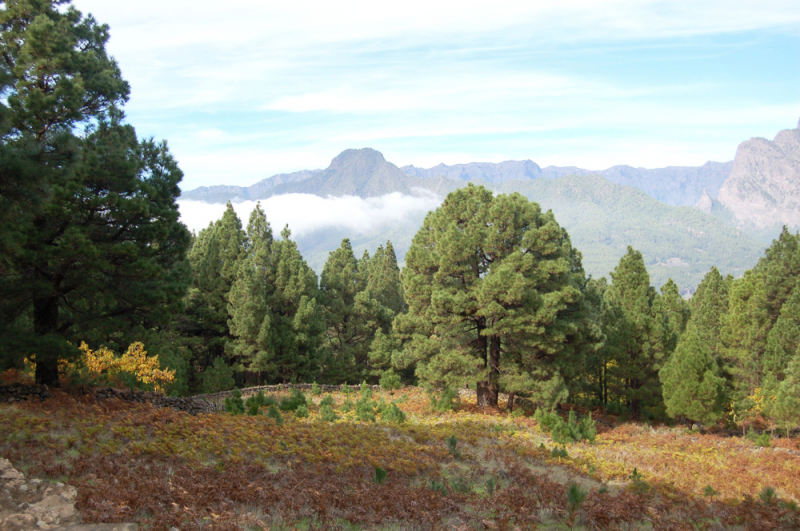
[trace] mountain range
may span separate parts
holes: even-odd
[[[709,162],[699,167],[673,167],[650,169],[619,166],[597,171],[573,167],[542,167],[530,160],[493,163],[441,164],[428,169],[411,166],[397,167],[372,148],[348,149],[333,159],[328,168],[276,175],[248,187],[228,186],[203,187],[183,193],[180,199],[217,203],[262,199],[289,193],[370,198],[396,192],[408,195],[435,194],[440,197],[471,182],[504,193],[518,192],[554,211],[559,222],[568,229],[575,246],[583,252],[585,270],[595,276],[607,275],[630,244],[642,251],[655,286],[672,278],[690,292],[713,264],[723,272],[738,275],[754,265],[766,246],[785,223],[793,228],[800,226],[800,123],[797,129],[782,131],[772,140],[757,138],[742,142],[732,162]],[[349,237],[358,253],[391,239],[401,261],[425,215],[421,213],[394,224],[355,235],[330,227],[296,238],[301,251],[313,268],[320,272],[329,251],[335,249],[343,237]]]

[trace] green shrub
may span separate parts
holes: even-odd
[[[551,452],[551,457],[555,458],[559,458],[566,459],[569,457],[566,448],[562,447],[560,448],[553,448]]]
[[[365,422],[375,422],[375,417],[374,412],[376,404],[371,398],[371,390],[368,394],[364,393],[362,388],[362,397],[355,404],[355,416],[357,420]]]
[[[769,433],[764,432],[755,439],[755,445],[762,447],[771,447],[771,438]]]
[[[457,458],[461,458],[461,454],[458,448],[458,441],[455,433],[448,438],[446,440],[448,446],[448,450],[450,454]]]
[[[248,414],[253,416],[258,415],[259,409],[260,407],[277,405],[277,402],[273,396],[266,396],[260,391],[255,395],[251,396],[243,403],[246,409]]]
[[[774,487],[768,486],[763,488],[759,495],[759,496],[763,503],[767,505],[771,505],[775,504],[778,499],[777,493]]]
[[[204,393],[215,393],[232,389],[235,385],[233,374],[233,369],[227,365],[222,357],[217,357],[212,366],[207,368],[202,374],[202,387]]]
[[[387,471],[380,467],[375,467],[373,479],[375,483],[379,484],[383,484],[385,482],[387,475]]]
[[[307,418],[309,415],[309,411],[306,405],[299,405],[295,410],[295,417],[298,418]]]
[[[442,481],[435,480],[431,480],[430,485],[430,489],[436,492],[440,492],[441,494],[446,496],[448,493],[445,483]]]
[[[328,422],[332,422],[338,419],[337,415],[334,412],[331,405],[325,404],[320,407],[320,418],[324,421]]]
[[[472,485],[470,481],[466,477],[459,475],[449,483],[455,492],[463,494],[469,494],[472,490]]]
[[[390,422],[400,423],[404,423],[406,419],[406,415],[393,401],[381,414],[382,420]]]
[[[399,389],[402,385],[400,376],[391,369],[384,372],[379,380],[379,384],[382,389],[391,393],[389,394],[394,394],[394,391]]]
[[[577,511],[582,505],[587,497],[588,491],[583,490],[577,483],[571,482],[568,487],[567,498],[568,504],[570,508],[570,512],[573,513]]]
[[[307,400],[305,396],[300,389],[293,388],[290,396],[284,398],[280,400],[279,406],[280,410],[285,411],[295,411],[298,407],[303,406],[307,406]]]
[[[268,410],[267,416],[273,419],[278,426],[282,425],[284,421],[282,416],[278,408],[274,406],[270,406]]]
[[[341,411],[346,413],[347,412],[352,411],[354,407],[354,404],[352,400],[349,395],[347,395],[341,407]]]
[[[319,396],[322,392],[319,386],[316,382],[312,382],[311,394],[314,396]]]
[[[445,412],[453,410],[458,402],[459,396],[457,390],[447,387],[446,386],[437,396],[435,393],[431,393],[431,405],[434,410],[441,412]]]
[[[565,444],[586,440],[593,444],[596,437],[596,425],[590,415],[582,418],[578,422],[574,409],[570,411],[566,423],[555,411],[546,411],[542,409],[537,409],[533,417],[539,424],[544,431],[550,434],[554,442]]]
[[[371,388],[367,385],[366,381],[362,381],[362,383],[360,387],[360,395],[362,399],[366,398],[367,399],[371,399],[373,395],[373,392]]]
[[[635,469],[629,477],[631,481],[631,489],[636,493],[642,494],[647,493],[650,489],[650,485],[644,480],[643,476],[639,473],[637,468],[633,468]]]
[[[486,485],[486,491],[489,497],[493,496],[496,490],[497,486],[497,485],[496,481],[494,477],[491,477],[487,480]]]
[[[327,394],[320,402],[320,407],[327,406],[332,407],[334,404],[334,400],[331,394]]]
[[[230,397],[225,398],[225,403],[224,407],[226,412],[232,415],[240,415],[244,414],[244,404],[242,398],[241,391],[238,389],[234,389]]]

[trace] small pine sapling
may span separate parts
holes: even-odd
[[[232,415],[240,415],[244,414],[244,404],[242,398],[241,391],[238,389],[234,389],[231,394],[231,396],[225,399],[225,411]]]
[[[490,477],[486,482],[486,491],[489,497],[493,496],[496,490],[497,486],[496,480],[494,477]]]
[[[569,517],[573,524],[575,523],[575,516],[576,514],[583,504],[588,494],[588,491],[584,490],[575,482],[571,482],[568,487],[567,495],[567,499],[569,507]]]
[[[308,418],[309,416],[309,411],[306,405],[299,405],[295,410],[295,417],[298,418]]]
[[[439,394],[431,393],[430,399],[432,408],[437,411],[444,413],[445,412],[454,410],[458,401],[459,396],[457,390],[447,387],[443,389]]]
[[[362,393],[362,398],[357,401],[355,405],[355,416],[357,420],[364,422],[375,422],[375,416],[374,412],[375,408],[375,402],[370,398],[371,394],[367,395]]]
[[[765,486],[759,494],[759,497],[765,505],[774,505],[778,500],[777,492],[775,488],[771,486]]]
[[[320,417],[323,421],[328,422],[333,422],[338,419],[338,417],[333,410],[330,404],[324,404],[326,405],[321,405],[320,410]]]
[[[307,400],[305,396],[300,389],[293,388],[290,396],[282,399],[279,404],[279,408],[283,411],[294,411],[300,406],[307,406]]]
[[[449,452],[454,458],[461,459],[461,454],[458,448],[458,441],[455,433],[446,439],[448,447]]]
[[[395,402],[394,402],[387,406],[381,414],[381,419],[385,421],[399,423],[397,424],[404,423],[406,419],[406,414],[399,408]]]
[[[321,389],[317,383],[318,382],[313,382],[312,385],[311,390],[311,394],[314,396],[318,396],[322,393]]]
[[[391,368],[383,373],[379,381],[379,384],[382,389],[389,392],[393,396],[394,392],[402,386],[400,375],[396,373]]]
[[[631,488],[635,493],[642,494],[647,493],[650,489],[650,485],[644,480],[643,476],[639,473],[637,468],[633,468],[635,469],[629,477],[631,481]]]
[[[381,485],[385,483],[387,476],[387,471],[380,467],[376,467],[374,471],[373,481],[377,484]]]
[[[332,407],[334,404],[334,400],[332,395],[331,394],[327,394],[320,402],[320,407],[327,406]]]
[[[273,419],[278,426],[282,425],[284,421],[282,416],[278,408],[274,406],[270,406],[268,410],[267,416]]]

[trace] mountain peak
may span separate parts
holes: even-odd
[[[328,169],[338,169],[354,163],[368,165],[372,166],[386,164],[387,162],[382,153],[369,147],[360,149],[348,149],[342,152],[333,159]]]

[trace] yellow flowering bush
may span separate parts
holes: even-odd
[[[91,350],[86,343],[82,342],[79,348],[83,354],[81,361],[86,370],[92,375],[105,375],[111,379],[119,379],[122,374],[129,374],[135,377],[136,381],[143,384],[152,385],[156,391],[163,392],[163,385],[173,382],[175,378],[175,370],[160,369],[158,356],[148,356],[141,342],[132,343],[124,354],[117,357],[113,351],[105,347],[101,347],[95,351]]]

